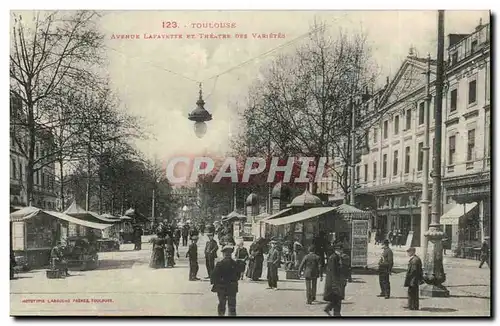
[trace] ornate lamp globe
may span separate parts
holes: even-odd
[[[202,138],[205,134],[207,130],[207,126],[205,122],[212,120],[212,116],[204,107],[205,102],[202,97],[202,89],[200,83],[199,98],[196,103],[198,107],[189,114],[188,119],[195,122],[194,129],[195,133],[198,138]]]

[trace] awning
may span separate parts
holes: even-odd
[[[90,222],[99,224],[102,223],[115,223],[119,221],[116,219],[110,219],[99,215],[99,214],[89,211],[87,211],[78,205],[77,206],[76,201],[72,201],[74,202],[64,211],[64,214],[83,220]]]
[[[473,209],[477,206],[477,202],[472,202],[474,203],[468,203],[464,205],[462,204],[458,204],[454,206],[444,214],[441,216],[440,220],[440,224],[443,225],[458,225],[461,217],[466,215]]]
[[[112,225],[108,224],[104,224],[91,222],[72,217],[63,213],[51,211],[45,211],[41,209],[35,207],[29,206],[10,214],[10,220],[13,222],[17,222],[24,221],[32,219],[36,217],[47,216],[55,217],[75,224],[83,226],[102,230]]]
[[[316,208],[311,208],[296,214],[291,215],[278,219],[268,220],[265,222],[274,225],[282,225],[287,224],[294,223],[312,218],[334,211],[336,207],[314,207]]]
[[[97,223],[84,220],[74,217],[68,215],[63,213],[51,211],[46,211],[47,214],[51,215],[63,220],[79,225],[91,228],[98,229],[102,230],[112,226],[112,224]]]
[[[287,209],[282,210],[274,214],[264,218],[260,220],[266,222],[273,219],[284,216],[291,211],[291,208],[287,208]]]

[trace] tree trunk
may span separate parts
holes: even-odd
[[[89,140],[87,156],[87,178],[86,197],[86,210],[89,211],[90,209],[90,196],[91,176],[91,144],[92,138],[90,133],[89,136]]]
[[[64,179],[63,164],[63,160],[61,156],[58,161],[59,161],[59,174],[60,182],[59,186],[60,196],[60,202],[61,202],[60,206],[60,210],[62,213],[65,209],[65,205],[64,188]]]
[[[33,104],[28,103],[28,127],[29,141],[27,150],[28,154],[27,170],[25,174],[27,179],[26,183],[27,205],[30,206],[34,205],[34,195],[33,197],[34,187],[33,179],[34,173],[34,163],[35,159],[34,154],[36,139],[36,128],[34,119]]]

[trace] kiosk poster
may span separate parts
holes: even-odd
[[[368,258],[368,220],[352,220],[352,240],[351,261],[352,267],[366,267]]]

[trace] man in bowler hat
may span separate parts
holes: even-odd
[[[277,247],[277,242],[274,238],[271,241],[271,248],[268,253],[267,260],[267,273],[268,285],[269,285],[268,289],[272,289],[277,290],[278,284],[278,270],[280,266],[281,262],[281,253]]]
[[[404,308],[412,310],[419,310],[419,286],[423,280],[423,276],[422,263],[421,259],[415,255],[416,251],[414,247],[407,248],[408,255],[410,258],[404,284],[404,287],[408,287],[408,306]]]
[[[218,246],[216,241],[214,239],[214,234],[212,233],[208,233],[207,235],[209,239],[206,243],[205,252],[205,257],[207,272],[207,278],[211,278],[210,277],[215,265],[215,260],[217,257]]]
[[[389,240],[385,239],[383,243],[382,253],[378,265],[379,279],[380,289],[381,287],[381,292],[378,296],[386,299],[390,299],[390,280],[389,278],[392,271],[393,265],[393,253],[389,246]]]
[[[218,316],[225,316],[226,306],[226,302],[228,309],[228,316],[236,316],[236,297],[238,290],[239,267],[236,261],[231,258],[234,248],[232,245],[225,245],[222,250],[223,255],[223,259],[216,264],[211,274],[211,284],[213,285],[211,291],[217,293],[218,299]]]

